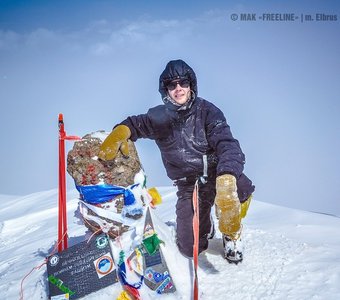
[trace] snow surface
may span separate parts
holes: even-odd
[[[245,246],[244,262],[238,265],[230,265],[222,257],[222,241],[219,233],[211,240],[209,248],[199,259],[199,277],[200,299],[336,299],[340,299],[340,218],[281,207],[253,200],[243,227],[243,239]],[[19,197],[0,196],[0,283],[1,299],[19,299],[21,281],[32,268],[41,264],[54,247],[57,233],[57,214],[58,190],[50,190]],[[176,190],[172,187],[158,188],[163,197],[163,203],[153,211],[154,222],[159,236],[165,243],[163,250],[177,289],[177,295],[150,296],[147,288],[141,289],[142,299],[191,299],[192,279],[191,262],[179,254],[174,243],[174,235]],[[76,189],[68,192],[68,217],[70,246],[85,239],[89,234],[79,218],[77,212],[78,202]],[[38,270],[34,270],[24,282],[24,299],[47,299],[48,291],[46,264]],[[122,289],[118,283],[87,296],[83,299],[96,300],[115,299]],[[122,240],[128,242],[131,237],[128,233]]]

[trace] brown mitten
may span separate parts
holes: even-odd
[[[99,151],[98,157],[103,160],[112,160],[116,157],[119,150],[121,151],[123,155],[128,156],[129,152],[128,147],[128,139],[130,138],[131,134],[130,128],[124,125],[118,125],[118,126],[114,128],[107,138],[105,139],[100,148],[100,153]]]
[[[217,208],[217,212],[219,219],[219,230],[224,234],[228,235],[232,239],[237,239],[238,234],[240,230],[241,224],[241,215],[240,217],[241,207],[240,202],[238,198],[236,182],[236,179],[233,175],[226,174],[216,177],[216,191],[215,204]]]

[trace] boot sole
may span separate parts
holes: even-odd
[[[224,257],[228,262],[229,264],[233,264],[237,265],[237,264],[242,262],[243,260],[244,259],[237,260],[233,260],[226,257]]]

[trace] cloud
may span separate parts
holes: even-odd
[[[125,49],[128,51],[131,47],[135,49],[137,47],[141,49],[147,49],[153,51],[158,51],[165,47],[169,47],[178,46],[183,40],[190,37],[196,26],[195,22],[189,20],[185,21],[180,21],[175,19],[171,20],[145,20],[122,23],[119,27],[113,28],[109,23],[105,24],[107,26],[105,31],[107,34],[102,36],[102,38],[100,42],[94,44],[91,48],[93,55],[106,55],[111,54],[118,50]]]
[[[110,23],[108,20],[104,19],[99,19],[101,20],[95,20],[90,22],[88,26],[85,30],[85,31],[89,32],[93,32],[101,34],[106,34],[110,33]]]
[[[0,51],[3,50],[12,50],[16,48],[21,38],[21,36],[17,33],[13,31],[9,30],[0,30]]]
[[[39,28],[27,33],[19,33],[12,31],[0,31],[0,51],[9,51],[23,49],[33,51],[43,50],[70,52],[81,51],[96,56],[106,56],[115,54],[119,51],[123,50],[129,52],[129,48],[135,50],[136,48],[159,52],[165,47],[176,50],[182,47],[186,47],[185,42],[191,40],[212,23],[221,22],[222,18],[217,12],[210,11],[199,17],[192,19],[150,19],[144,18],[137,20],[113,22],[105,19],[95,20],[91,21],[87,26],[80,30],[67,32],[43,28]]]
[[[47,28],[39,28],[27,33],[20,33],[12,31],[0,31],[0,51],[9,53],[10,54],[17,51],[23,53],[26,51],[37,51],[41,50],[43,51],[50,50],[54,48],[57,50],[61,48],[65,45],[70,45],[71,41],[67,35],[61,32],[45,29]]]
[[[95,45],[91,46],[90,52],[96,56],[106,56],[114,52],[112,46],[107,43],[96,43]]]
[[[43,28],[39,28],[35,30],[24,36],[24,40],[26,44],[29,48],[33,48],[38,47],[38,48],[43,47],[46,45],[59,45],[63,42],[64,38],[63,35],[55,31],[50,30]]]

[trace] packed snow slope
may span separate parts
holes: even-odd
[[[230,265],[223,258],[221,235],[217,233],[211,242],[209,248],[199,259],[199,277],[200,299],[235,299],[340,299],[340,219],[335,217],[280,207],[253,200],[243,227],[243,240],[245,245],[244,262],[238,265]],[[21,280],[34,267],[43,263],[45,257],[50,254],[55,245],[57,232],[57,212],[58,194],[56,189],[36,193],[22,197],[0,196],[0,283],[1,299],[11,300],[19,298]],[[163,203],[153,211],[154,222],[160,238],[165,241],[164,254],[177,288],[177,295],[158,295],[157,299],[192,299],[192,273],[191,262],[179,254],[174,243],[174,237],[176,189],[171,187],[158,188],[163,197]],[[80,219],[77,212],[78,202],[76,189],[68,192],[68,207],[69,241],[71,245],[84,240],[89,234]],[[48,299],[48,286],[46,276],[46,264],[39,269],[33,271],[23,283],[24,299]],[[83,299],[96,300],[115,299],[122,289],[118,283],[87,296]],[[145,288],[141,290],[142,299],[155,299]],[[125,242],[129,241],[129,236],[125,236]]]

